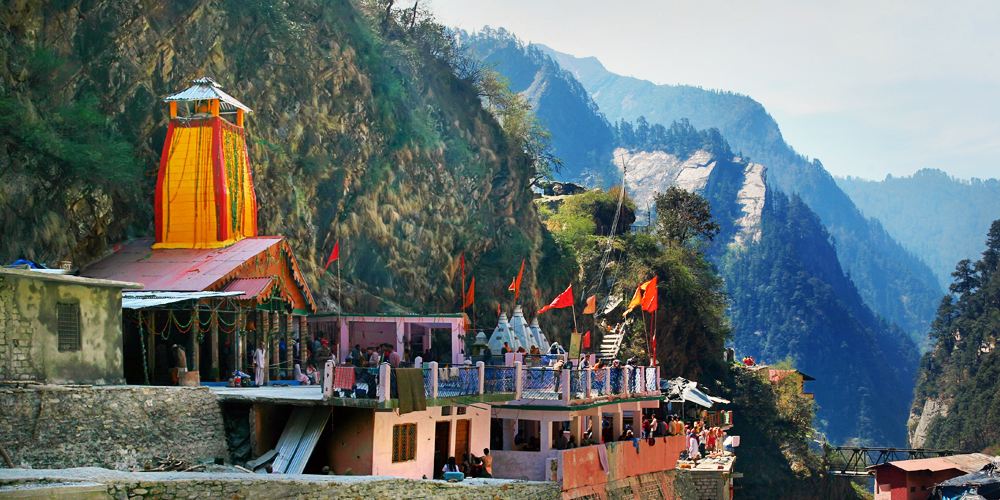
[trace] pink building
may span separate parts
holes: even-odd
[[[971,454],[890,462],[870,467],[875,473],[874,500],[925,500],[934,486],[941,482],[979,470],[994,458],[987,455],[977,453]]]

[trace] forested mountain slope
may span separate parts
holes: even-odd
[[[911,443],[916,446],[964,450],[994,454],[1000,452],[1000,365],[998,343],[1000,331],[1000,219],[992,223],[986,239],[986,248],[978,261],[962,260],[956,266],[949,294],[942,301],[930,335],[934,343],[932,350],[926,353],[921,361],[910,426]]]
[[[951,282],[955,263],[964,259],[975,259],[985,248],[981,237],[988,231],[992,221],[1000,217],[1000,179],[980,179],[964,180],[955,178],[940,170],[923,169],[910,176],[889,176],[880,182],[857,178],[837,178],[836,182],[865,214],[878,219],[892,236],[929,265],[944,287]]]
[[[897,326],[879,317],[864,303],[850,277],[842,270],[830,235],[814,212],[797,196],[790,197],[766,184],[763,166],[736,159],[715,131],[695,131],[689,124],[674,124],[668,129],[671,139],[654,148],[648,138],[645,144],[650,151],[621,149],[615,154],[624,156],[630,166],[629,185],[636,185],[636,204],[653,192],[664,192],[672,185],[704,195],[711,203],[712,215],[722,230],[705,253],[717,264],[730,300],[728,311],[734,334],[732,342],[739,356],[752,356],[761,362],[774,363],[792,357],[795,365],[818,380],[809,383],[816,394],[818,425],[831,441],[840,444],[853,439],[870,445],[899,446],[905,443],[904,424],[907,418],[918,353],[913,341]],[[632,126],[625,121],[617,125],[619,132]],[[680,145],[696,145],[701,149],[690,152]]]
[[[580,83],[537,47],[524,44],[513,35],[501,28],[494,31],[487,27],[475,33],[458,32],[457,37],[462,47],[474,57],[478,57],[509,79],[512,90],[523,94],[531,104],[542,123],[552,135],[553,154],[563,161],[562,171],[556,174],[556,179],[581,183],[592,186],[601,185],[608,187],[620,182],[619,170],[610,162],[612,151],[612,133],[608,122]]]
[[[529,184],[538,174],[517,133],[509,133],[483,105],[473,80],[456,74],[454,43],[441,26],[408,11],[386,11],[383,5],[345,0],[274,1],[270,0],[189,0],[170,2],[72,1],[7,2],[0,23],[0,262],[24,257],[54,264],[69,258],[78,266],[103,254],[115,242],[152,233],[153,185],[169,117],[161,97],[185,88],[194,77],[211,76],[254,111],[247,124],[250,159],[258,202],[261,234],[286,236],[323,308],[330,308],[330,274],[321,282],[320,271],[336,240],[340,241],[346,310],[382,311],[395,305],[413,311],[456,311],[460,309],[459,257],[464,251],[468,274],[477,274],[481,292],[505,286],[526,257],[525,290],[533,289],[544,245],[553,245],[537,217]]]
[[[878,221],[865,218],[818,160],[808,161],[784,142],[777,124],[760,104],[749,97],[729,92],[711,91],[689,86],[656,85],[650,82],[609,73],[596,58],[578,58],[537,45],[579,80],[606,116],[613,121],[624,119],[635,123],[641,116],[650,123],[666,124],[686,118],[697,129],[718,128],[736,152],[768,167],[770,183],[782,191],[798,195],[819,216],[834,238],[840,263],[850,274],[865,301],[881,315],[903,327],[919,344],[923,342],[941,290],[933,271],[889,236]]]

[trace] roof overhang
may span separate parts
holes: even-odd
[[[233,297],[241,295],[243,291],[215,292],[185,292],[163,291],[141,291],[131,292],[125,291],[122,295],[122,305],[123,309],[142,309],[154,307],[186,301],[218,298]]]

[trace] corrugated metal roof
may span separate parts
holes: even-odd
[[[23,269],[0,268],[0,275],[6,275],[59,283],[127,289],[139,289],[143,288],[142,283],[128,282],[119,280],[97,279],[94,277],[86,277],[40,272],[36,269],[29,270]]]
[[[969,473],[981,470],[984,466],[992,461],[994,457],[979,453],[956,455],[944,457],[896,461],[869,467],[868,469],[890,465],[908,472],[927,470],[934,472],[955,469]]]
[[[272,284],[273,279],[269,277],[263,278],[239,278],[234,280],[221,289],[222,291],[229,292],[243,292],[237,298],[240,300],[247,300],[254,299],[262,293],[269,290]]]
[[[238,108],[251,114],[252,110],[222,90],[220,85],[210,78],[204,77],[192,81],[194,85],[182,91],[165,98],[164,101],[186,101],[220,99],[220,109],[227,111],[234,111]]]
[[[126,280],[142,283],[147,290],[172,291],[204,291],[246,262],[282,241],[282,237],[264,237],[258,236],[241,240],[227,247],[216,249],[151,249],[154,239],[141,239],[127,245],[110,256],[85,268],[81,274],[92,278]]]
[[[223,278],[231,277],[244,264],[249,262],[276,245],[281,245],[290,256],[292,252],[282,237],[272,236],[256,236],[241,240],[227,247],[216,249],[151,249],[154,240],[150,238],[140,239],[125,246],[106,258],[86,267],[79,273],[90,278],[128,280],[142,284],[147,290],[168,291],[207,291]],[[290,263],[290,271],[311,310],[315,312],[315,304],[293,257]]]
[[[797,373],[801,375],[804,381],[812,381],[817,380],[812,377],[805,374],[798,370],[788,370],[768,369],[769,380],[776,383],[781,381],[784,377],[791,373]]]
[[[122,297],[122,307],[125,309],[141,309],[163,305],[190,300],[198,300],[208,298],[215,298],[235,296],[240,292],[177,292],[155,291],[137,291],[135,292],[123,292]]]

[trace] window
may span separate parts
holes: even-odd
[[[415,459],[416,437],[416,424],[402,424],[393,426],[393,439],[392,462],[403,462]]]
[[[80,338],[79,304],[73,303],[63,303],[57,303],[57,322],[58,352],[78,351],[81,347]]]
[[[452,414],[450,406],[442,406],[441,408],[441,412],[442,416],[449,416]]]
[[[465,415],[467,412],[467,408],[463,406],[460,406],[456,408],[457,412],[456,414],[459,415]]]

